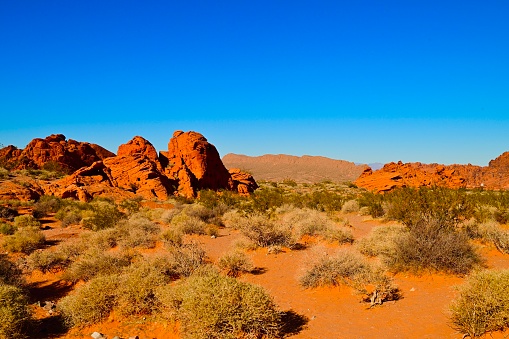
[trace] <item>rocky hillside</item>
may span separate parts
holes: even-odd
[[[116,155],[96,145],[92,147],[87,143],[81,143],[66,139],[64,135],[53,135],[43,139],[35,139],[22,151],[9,146],[0,150],[0,162],[16,169],[33,168],[44,168],[48,164],[67,169],[79,168],[71,174],[59,180],[29,180],[21,183],[16,180],[0,180],[0,199],[8,199],[35,200],[43,194],[66,198],[70,197],[85,201],[97,196],[108,196],[116,198],[128,198],[137,195],[149,199],[154,198],[164,200],[173,195],[192,197],[200,190],[205,189],[219,190],[223,189],[237,191],[244,194],[252,192],[258,187],[252,176],[237,169],[226,170],[215,147],[201,133],[176,131],[168,143],[168,151],[157,152],[149,141],[139,136],[120,146]]]
[[[281,181],[285,179],[292,179],[298,182],[307,183],[316,183],[326,180],[330,180],[334,182],[343,182],[356,180],[367,167],[366,165],[357,165],[352,162],[341,160],[336,160],[319,156],[309,156],[305,155],[301,157],[281,154],[277,155],[266,155],[254,157],[229,153],[222,158],[224,165],[228,168],[239,168],[250,173],[259,180],[276,181]]]
[[[367,190],[379,192],[388,191],[398,187],[419,187],[423,186],[428,187],[437,186],[455,188],[479,188],[481,187],[489,189],[509,189],[509,152],[505,152],[494,160],[490,161],[488,166],[462,165],[450,165],[430,164],[393,162],[385,165],[382,169],[375,171],[368,167],[355,182],[357,186],[366,188]]]

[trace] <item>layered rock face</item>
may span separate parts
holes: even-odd
[[[67,140],[65,136],[61,134],[54,134],[43,139],[39,138],[33,139],[23,150],[19,150],[12,146],[8,146],[0,150],[0,157],[5,165],[9,165],[15,169],[25,169],[27,168],[40,169],[49,163],[60,166],[61,170],[68,172],[72,172],[82,167],[91,165],[93,162],[114,156],[113,153],[98,145],[84,142],[79,142],[71,139]]]
[[[179,195],[192,198],[200,189],[208,189],[217,190],[222,189],[235,190],[243,194],[248,194],[258,187],[253,177],[238,170],[231,175],[222,163],[216,148],[211,144],[200,133],[176,131],[170,141],[167,152],[160,152],[159,156],[151,143],[140,136],[135,137],[127,143],[119,146],[118,155],[94,162],[89,166],[81,168],[69,176],[45,186],[45,193],[62,197],[71,197],[85,201],[97,195],[106,195],[118,198],[134,197],[136,195],[149,199],[155,198],[161,200],[165,200],[172,195]]]
[[[368,167],[355,182],[357,186],[365,188],[371,191],[380,192],[385,192],[400,187],[431,187],[435,186],[453,188],[478,188],[483,187],[489,189],[509,189],[509,152],[506,152],[494,160],[490,161],[489,165],[484,167],[471,165],[448,165],[394,162],[386,164],[383,168],[377,171],[373,171]]]

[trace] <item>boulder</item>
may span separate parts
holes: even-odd
[[[233,186],[236,191],[241,195],[245,195],[249,194],[253,192],[259,187],[251,174],[244,172],[237,168],[228,169],[230,174],[233,182]]]
[[[222,162],[218,152],[214,145],[210,144],[204,136],[199,133],[191,131],[187,132],[179,131],[175,131],[168,145],[168,152],[160,152],[160,161],[167,177],[178,180],[179,184],[178,189],[179,194],[190,197],[195,196],[197,191],[203,189],[211,189],[213,190],[226,189],[234,190],[233,181],[230,174]]]

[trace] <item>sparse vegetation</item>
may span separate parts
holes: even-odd
[[[246,254],[238,250],[234,250],[225,254],[219,258],[218,263],[218,267],[228,276],[233,277],[237,277],[243,273],[252,271],[253,266],[251,261]]]
[[[509,270],[504,270],[500,271],[482,271],[471,276],[463,286],[459,287],[459,295],[452,303],[450,307],[451,315],[451,322],[456,330],[467,335],[471,338],[479,337],[489,332],[507,329],[509,326]]]
[[[164,305],[170,308],[169,314],[181,322],[182,329],[181,333],[187,338],[205,339],[216,338],[279,338],[282,320],[282,314],[277,308],[271,297],[260,287],[248,284],[229,277],[223,276],[209,269],[196,274],[183,281],[175,287],[166,286],[159,292]]]
[[[309,288],[328,285],[335,286],[343,284],[354,288],[360,293],[365,295],[364,300],[370,301],[372,306],[376,304],[381,304],[385,301],[396,300],[399,296],[398,288],[393,285],[391,278],[387,277],[381,268],[374,266],[366,261],[361,255],[349,250],[343,250],[332,256],[323,256],[309,268],[299,281],[303,287]],[[372,290],[367,285],[373,285]]]

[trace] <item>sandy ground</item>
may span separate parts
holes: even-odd
[[[426,274],[419,276],[408,274],[396,274],[394,279],[402,293],[402,299],[369,309],[352,289],[343,286],[327,288],[303,289],[297,281],[303,273],[307,263],[324,252],[333,253],[339,247],[324,243],[316,242],[302,250],[288,250],[278,254],[268,254],[266,248],[247,252],[257,270],[257,274],[245,274],[238,279],[263,286],[274,297],[275,301],[283,311],[292,311],[299,315],[291,338],[462,338],[462,334],[455,331],[448,322],[447,307],[456,294],[454,287],[464,282],[463,278],[446,275]],[[34,306],[41,330],[38,338],[91,338],[91,333],[97,331],[105,334],[110,339],[117,335],[122,338],[138,335],[142,339],[159,338],[179,338],[178,329],[174,325],[158,322],[149,318],[132,319],[128,321],[120,319],[113,314],[103,323],[81,329],[74,329],[69,332],[58,326],[57,315],[49,315],[39,307]],[[72,287],[60,280],[60,273],[47,273],[33,272],[28,278],[31,288],[32,302],[50,300],[56,301],[70,292]],[[203,245],[211,261],[215,262],[220,256],[231,249],[241,236],[237,231],[221,228],[219,237],[197,236],[193,237]],[[67,238],[77,237],[80,231],[79,227],[61,228],[55,219],[49,218],[44,225],[50,227],[44,231],[51,244]],[[381,224],[377,220],[364,220],[362,216],[347,215],[356,239],[366,236],[373,227]],[[489,248],[481,248],[483,255],[487,258],[488,266],[494,268],[509,268],[509,257]],[[509,336],[509,332],[491,334],[492,338],[504,338]]]

